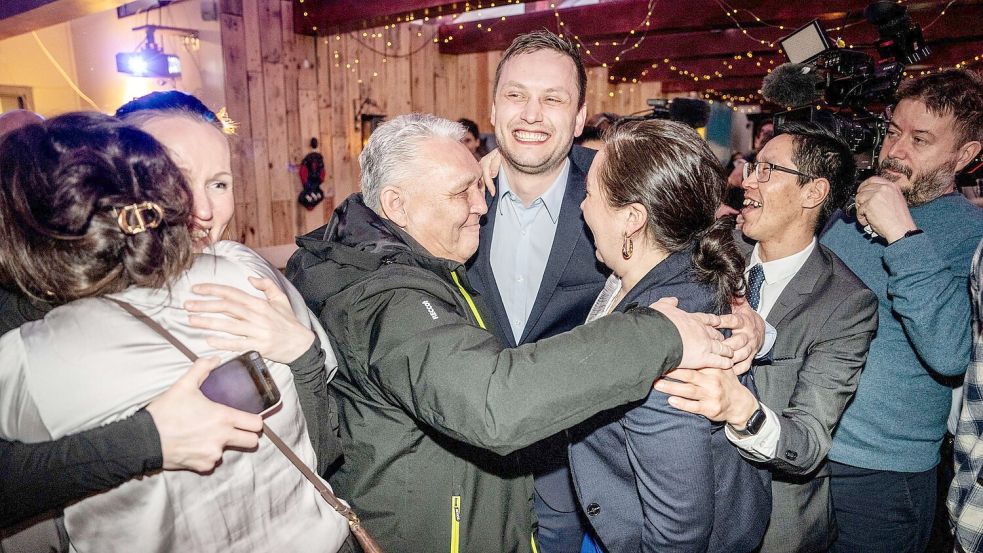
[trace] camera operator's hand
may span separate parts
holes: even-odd
[[[873,232],[883,237],[890,244],[902,238],[907,232],[917,229],[904,196],[898,184],[888,179],[878,176],[874,176],[867,179],[859,186],[856,196],[857,219],[860,224],[865,226],[869,225]]]

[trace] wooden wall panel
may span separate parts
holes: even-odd
[[[303,8],[289,0],[241,0],[241,11],[238,3],[222,2],[222,39],[226,76],[226,103],[232,118],[239,122],[238,134],[233,141],[233,168],[236,180],[236,216],[232,235],[254,248],[292,243],[295,236],[311,231],[327,221],[335,205],[358,189],[358,157],[362,146],[358,112],[394,116],[415,111],[432,113],[452,119],[466,117],[475,120],[483,131],[491,133],[490,114],[494,73],[502,52],[449,55],[439,54],[432,26],[404,25],[315,38],[291,33],[292,11]],[[610,84],[605,68],[591,68],[588,80],[588,114],[609,110],[621,114],[643,110],[647,98],[659,96],[660,83]],[[326,163],[325,201],[311,211],[295,202],[301,188],[297,170],[314,136]]]
[[[241,114],[248,113],[249,106],[247,85],[243,18],[239,15],[231,14],[222,14],[221,23],[223,42],[223,61],[225,69],[225,93],[227,110],[231,113]],[[235,216],[229,226],[229,232],[231,237],[244,241],[249,234],[246,230],[249,218],[246,212],[245,189],[246,183],[254,181],[251,175],[252,170],[246,151],[245,142],[241,137],[251,135],[250,118],[240,116],[239,136],[234,138],[231,143],[233,152],[232,165],[236,180],[235,192],[236,204]]]
[[[410,52],[420,52],[410,57],[411,103],[411,110],[419,112],[431,113],[436,111],[435,85],[436,69],[436,56],[428,55],[421,55],[425,50],[437,47],[432,44],[430,36],[427,32],[418,31],[411,34],[410,47]]]

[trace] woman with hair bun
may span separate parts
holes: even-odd
[[[9,500],[0,502],[0,529],[9,534],[40,514],[116,486],[136,476],[159,469],[210,472],[221,459],[223,448],[254,446],[262,422],[259,417],[210,402],[197,390],[200,383],[217,364],[217,360],[202,358],[177,383],[130,418],[49,442],[27,444],[0,440],[0,495]],[[239,338],[211,334],[209,343],[235,352],[253,348],[270,360],[285,363],[292,369],[321,474],[340,456],[340,445],[333,430],[326,385],[337,364],[332,352],[315,332],[297,320],[290,303],[301,301],[291,285],[276,272],[277,279],[250,277],[250,285],[242,289],[218,284],[200,284],[196,292],[217,296],[197,298],[184,306],[190,311],[215,312],[216,299],[235,310],[219,323],[206,316],[190,318],[189,325],[204,329],[221,327]],[[221,242],[234,215],[234,202],[229,131],[230,125],[195,97],[178,91],[155,92],[128,102],[117,111],[117,116],[151,134],[163,145],[188,182],[191,194],[185,198],[193,223],[193,251],[200,252],[211,245],[257,262],[256,255],[240,244]],[[53,295],[32,301],[15,290],[0,288],[0,334],[43,316],[58,300]],[[81,124],[88,117],[74,117],[71,121]]]
[[[650,551],[739,553],[754,550],[763,536],[771,505],[769,476],[746,462],[727,439],[721,425],[670,406],[667,395],[653,390],[644,402],[605,412],[575,431],[568,455],[580,502],[604,550],[612,553]],[[620,312],[667,297],[678,297],[679,307],[688,312],[727,313],[731,300],[743,294],[743,258],[733,240],[733,222],[713,218],[725,187],[715,157],[703,139],[685,125],[666,120],[628,122],[614,127],[596,156],[587,177],[587,196],[580,207],[593,235],[597,258],[613,271],[587,318],[589,322],[615,311]]]
[[[198,356],[217,356],[216,333],[191,327],[183,307],[201,283],[216,283],[244,290],[252,289],[250,279],[260,277],[279,284],[284,279],[247,248],[232,242],[205,243],[203,229],[204,219],[182,172],[158,141],[145,132],[100,114],[70,114],[12,132],[0,144],[0,280],[36,299],[65,304],[0,339],[0,438],[31,443],[51,440],[127,418],[178,380],[187,370],[188,359],[168,341],[109,299],[126,301],[171,332]],[[184,470],[151,473],[66,507],[64,523],[73,551],[265,551],[338,550],[348,535],[346,520],[332,509],[269,440],[261,439],[255,451],[226,450],[222,463],[207,475]],[[315,459],[289,367],[269,360],[266,364],[282,395],[282,404],[265,421],[310,467]],[[296,293],[289,295],[290,313],[313,333],[321,333]]]

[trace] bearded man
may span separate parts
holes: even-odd
[[[971,71],[951,70],[904,82],[897,92],[898,99],[879,158],[879,174],[861,182],[856,197],[856,219],[840,214],[821,239],[877,296],[879,323],[854,400],[842,417],[829,453],[833,504],[840,534],[831,551],[897,552],[924,551],[931,531],[936,499],[936,474],[954,383],[966,370],[971,348],[968,278],[974,250],[983,235],[983,212],[955,191],[955,175],[980,153],[983,134],[983,80]]]

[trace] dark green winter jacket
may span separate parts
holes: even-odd
[[[520,471],[507,454],[577,424],[600,411],[646,398],[654,380],[680,361],[682,347],[677,330],[666,318],[647,307],[623,314],[616,313],[562,335],[507,350],[484,326],[480,300],[470,287],[462,264],[433,257],[397,226],[376,216],[355,194],[339,206],[329,224],[297,240],[301,249],[291,258],[286,273],[321,320],[333,343],[340,365],[331,387],[339,402],[344,462],[331,481],[337,494],[349,502],[388,553],[530,552],[535,520],[532,507],[533,477]]]

